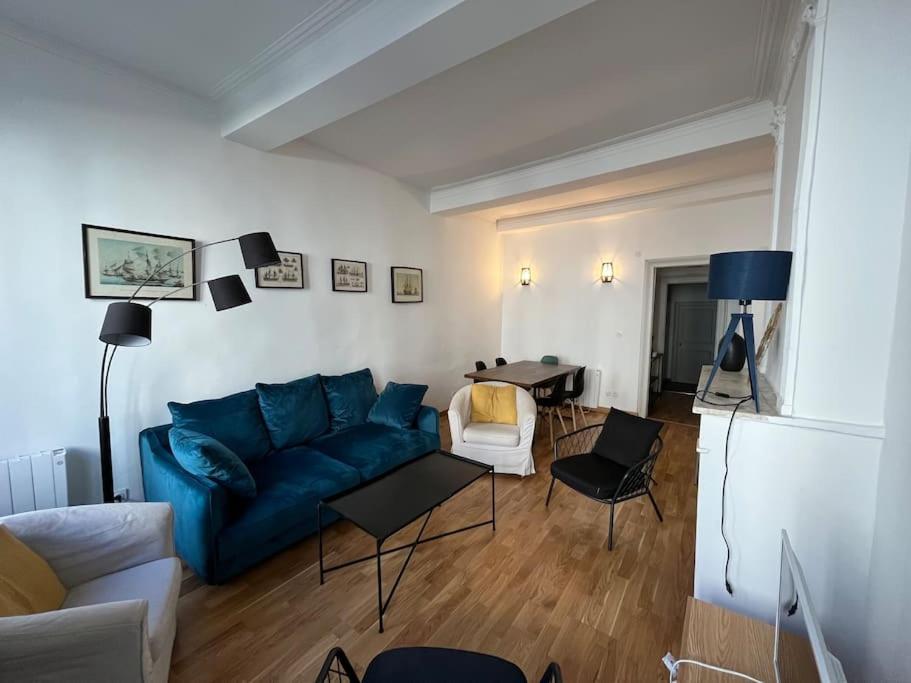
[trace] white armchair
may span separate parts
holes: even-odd
[[[60,610],[25,616],[0,618],[0,670],[15,680],[110,680],[155,683],[167,681],[176,627],[176,611],[182,568],[174,552],[171,505],[163,503],[125,503],[61,508],[19,514],[0,518],[0,523],[48,563],[68,592]]]
[[[533,397],[522,388],[516,387],[517,426],[491,423],[471,423],[471,384],[458,390],[452,399],[448,413],[448,418],[452,440],[452,453],[491,465],[496,473],[516,474],[523,476],[535,473],[532,449],[537,409]],[[484,382],[493,386],[514,386],[501,382]]]

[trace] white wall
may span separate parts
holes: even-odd
[[[0,458],[62,445],[74,455],[73,501],[82,502],[100,499],[97,459],[97,374],[102,348],[97,336],[107,303],[83,298],[81,222],[212,240],[268,228],[278,248],[306,253],[310,285],[307,291],[256,290],[251,272],[242,272],[254,304],[216,314],[205,291],[198,303],[161,302],[154,307],[154,343],[148,348],[119,350],[111,375],[110,404],[116,487],[128,486],[134,496],[141,492],[136,435],[141,428],[168,421],[166,400],[188,401],[251,388],[256,381],[279,382],[315,372],[334,373],[370,366],[380,387],[389,379],[429,383],[428,402],[443,408],[476,357],[493,358],[499,349],[500,302],[498,238],[492,223],[429,216],[420,199],[394,180],[315,150],[296,150],[306,158],[261,153],[221,138],[212,116],[181,96],[62,58],[0,35],[0,196],[4,265],[0,272],[0,359]],[[332,256],[369,261],[370,294],[331,293],[329,263]],[[388,272],[391,264],[424,268],[425,304],[392,305]],[[233,243],[204,251],[200,271],[205,278],[242,270],[238,248]]]
[[[639,403],[640,354],[649,313],[644,305],[647,261],[691,257],[705,257],[717,251],[768,248],[771,217],[770,194],[761,194],[678,208],[637,213],[559,225],[538,230],[503,232],[502,265],[503,298],[502,353],[508,360],[535,359],[545,354],[555,354],[563,361],[602,370],[600,404],[637,412]],[[615,276],[613,284],[602,284],[599,277],[601,261],[613,261]],[[533,283],[529,286],[518,285],[520,267],[531,266]]]

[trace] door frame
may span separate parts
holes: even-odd
[[[639,374],[637,408],[638,415],[645,417],[648,413],[648,398],[650,358],[655,302],[655,288],[658,269],[677,266],[701,266],[709,264],[709,254],[680,257],[645,259],[644,266],[642,312],[643,321],[639,355]]]

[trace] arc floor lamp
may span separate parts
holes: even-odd
[[[137,295],[158,273],[171,264],[187,255],[205,248],[233,241],[239,242],[245,266],[249,269],[281,264],[281,260],[268,232],[256,232],[195,247],[158,266],[135,290],[128,301],[111,303],[107,309],[99,337],[100,341],[105,344],[102,359],[99,386],[99,412],[98,425],[103,497],[105,503],[115,502],[107,390],[111,366],[117,347],[135,347],[149,345],[152,339],[152,305],[180,291],[207,283],[216,312],[251,303],[251,299],[241,279],[237,274],[200,281],[173,290],[145,304],[141,304],[133,301]]]

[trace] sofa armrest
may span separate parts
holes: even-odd
[[[423,405],[419,409],[415,422],[417,429],[440,436],[440,428],[439,411],[429,406]]]
[[[174,512],[174,534],[178,555],[201,577],[208,582],[215,582],[215,537],[224,526],[228,517],[228,496],[224,488],[209,480],[195,476],[184,470],[169,451],[163,448],[155,434],[150,430],[144,430],[140,435],[140,454],[146,500],[170,502]]]
[[[537,413],[537,406],[533,398],[529,392],[517,386],[517,421],[520,431],[520,447],[530,447],[534,436]]]
[[[27,512],[3,518],[2,523],[20,540],[45,559],[67,588],[84,583],[100,576],[156,560],[174,556],[173,517],[170,505],[158,503],[121,503],[67,507]]]
[[[0,618],[0,672],[5,680],[34,681],[129,681],[145,682],[151,679],[152,665],[147,622],[148,603],[144,600],[131,600],[58,610],[25,616]]]

